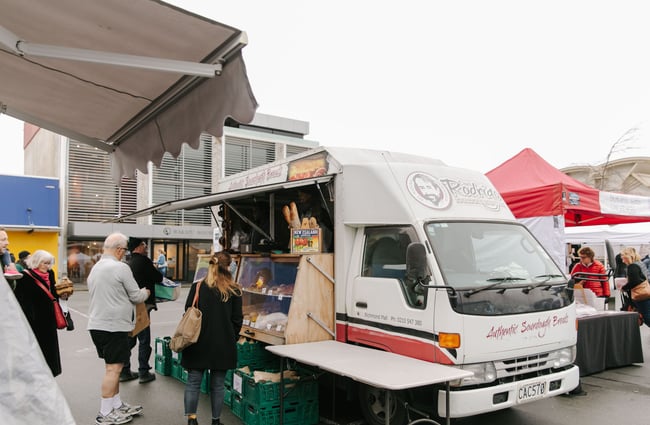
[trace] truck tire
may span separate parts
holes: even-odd
[[[390,413],[390,425],[406,425],[407,417],[404,397],[402,393],[373,387],[368,385],[359,384],[359,398],[360,408],[364,418],[369,425],[385,425],[387,412]],[[386,390],[389,394],[389,408],[386,407]]]

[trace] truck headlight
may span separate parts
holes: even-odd
[[[556,368],[564,367],[573,363],[575,359],[576,355],[576,346],[571,346],[573,347],[568,347],[554,352],[552,358],[554,358],[553,367]]]
[[[465,386],[489,383],[495,381],[497,376],[496,369],[493,362],[484,362],[486,363],[466,364],[459,367],[464,370],[474,372],[474,376],[457,381],[454,382],[455,386]]]

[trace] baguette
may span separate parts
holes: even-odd
[[[296,204],[292,201],[289,205],[290,211],[290,224],[291,228],[297,228],[297,229],[301,227],[301,224],[298,211]]]
[[[282,213],[288,225],[291,226],[291,217],[290,208],[286,205],[285,204],[282,208]]]

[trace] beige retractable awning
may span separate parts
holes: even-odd
[[[202,131],[221,137],[225,118],[230,117],[244,124],[253,119],[257,104],[249,84],[241,49],[247,42],[245,32],[156,0],[28,0],[0,0],[0,112],[106,151],[112,156],[113,176],[117,182],[123,176],[133,176],[136,169],[146,172],[149,160],[159,166],[165,151],[177,157],[184,142],[196,149]]]

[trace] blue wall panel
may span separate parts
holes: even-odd
[[[59,181],[55,179],[19,176],[7,176],[0,175],[0,185],[2,192],[0,199],[0,226],[32,226],[37,227],[41,226],[56,227],[60,226],[59,214],[60,200]]]

